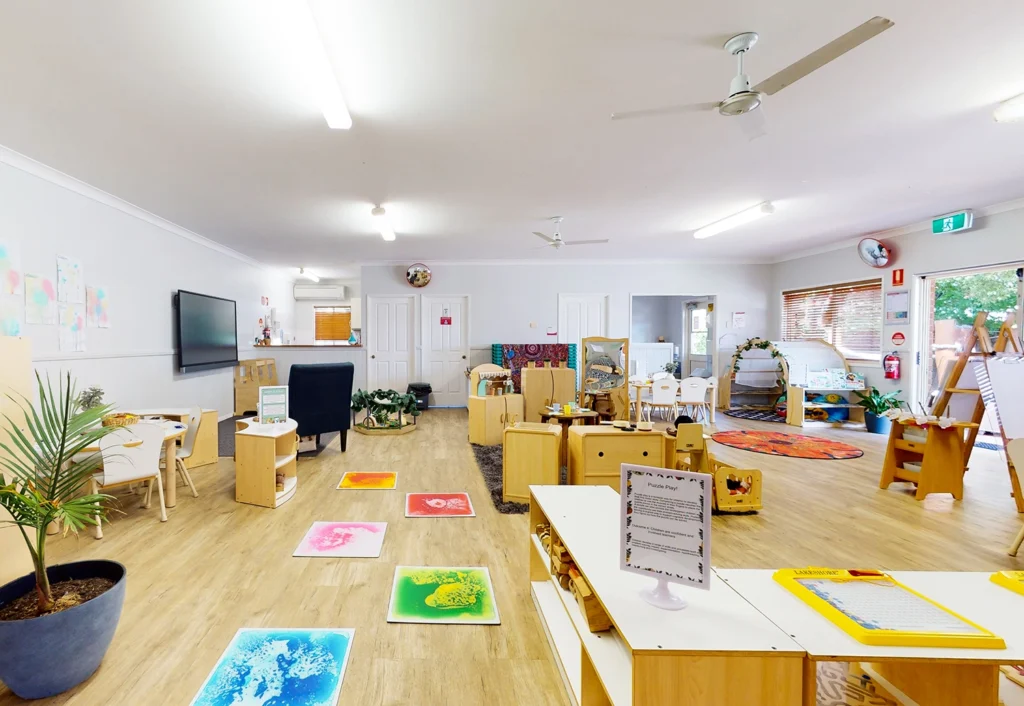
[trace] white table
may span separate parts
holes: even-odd
[[[716,569],[718,576],[777,626],[790,635],[808,653],[805,668],[805,705],[814,706],[816,661],[868,662],[883,680],[883,686],[901,692],[923,706],[995,706],[998,702],[999,664],[1024,664],[1024,597],[990,582],[987,572],[890,572],[895,579],[1003,638],[1008,646],[1003,650],[881,646],[864,644],[855,640],[774,580],[772,570]]]

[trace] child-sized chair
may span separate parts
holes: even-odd
[[[100,450],[103,460],[103,469],[90,479],[90,493],[95,494],[113,487],[148,481],[148,487],[143,507],[148,509],[151,505],[152,487],[157,486],[160,502],[160,522],[167,521],[159,461],[164,443],[164,429],[156,424],[140,423],[113,431],[100,439]],[[100,520],[98,516],[93,535],[100,540],[103,535]]]

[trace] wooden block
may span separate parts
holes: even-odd
[[[572,567],[569,572],[573,593],[588,625],[590,632],[599,632],[608,630],[612,627],[612,623],[601,605],[585,580],[576,568]]]

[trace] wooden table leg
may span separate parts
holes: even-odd
[[[166,508],[173,508],[176,504],[176,468],[175,464],[176,454],[176,438],[171,438],[165,442],[165,467],[164,478],[165,496],[164,500]]]
[[[817,662],[806,657],[803,660],[803,679],[802,702],[803,706],[817,706]]]

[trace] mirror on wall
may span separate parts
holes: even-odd
[[[625,339],[599,341],[591,340],[584,340],[586,362],[583,379],[584,390],[588,392],[613,389],[624,386],[626,382],[626,356],[625,349],[626,343]]]

